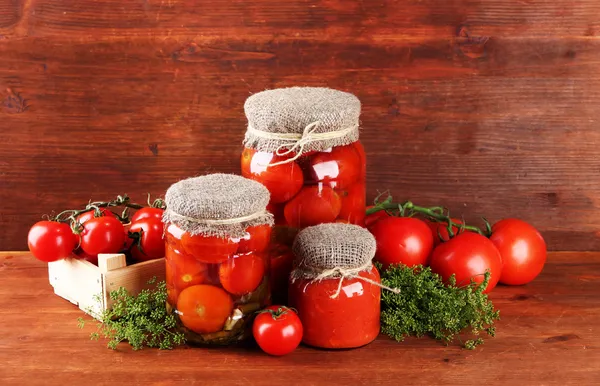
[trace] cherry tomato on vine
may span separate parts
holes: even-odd
[[[515,219],[505,219],[495,223],[492,227],[492,232],[490,239],[499,250],[503,261],[503,266],[500,278],[500,283],[511,285],[520,285],[528,283],[535,279],[542,270],[546,260],[547,255],[546,244],[543,238],[537,230],[529,224],[521,220]]]
[[[389,216],[374,223],[369,230],[375,237],[377,244],[377,248],[375,260],[380,262],[385,270],[391,264],[403,264],[409,267],[420,265],[426,265],[433,246],[433,239],[430,229],[424,221],[415,218],[405,217],[395,217]]]
[[[134,241],[131,251],[134,260],[139,261],[144,261],[161,258],[165,256],[165,242],[163,238],[163,226],[162,219],[157,217],[146,217],[132,223],[129,229],[130,235],[135,234],[138,239]]]
[[[431,230],[434,242],[434,246],[438,245],[442,242],[448,241],[450,239],[447,226],[449,225],[444,222],[427,221],[428,226]],[[452,232],[456,235],[460,231],[459,227],[452,225]],[[462,224],[461,220],[456,219],[452,219],[453,224]]]
[[[91,255],[84,252],[81,248],[77,248],[76,250],[75,248],[74,254],[77,258],[85,260],[95,265],[98,265],[98,256],[96,255]]]
[[[430,265],[432,271],[440,275],[443,280],[447,282],[452,274],[455,274],[456,282],[457,286],[461,286],[468,285],[472,278],[475,283],[483,282],[485,272],[489,270],[491,275],[488,285],[483,293],[488,293],[498,284],[502,270],[502,258],[494,243],[484,236],[471,232],[466,232],[458,235],[446,242],[442,243],[435,248],[431,256]]]
[[[378,221],[384,218],[390,217],[390,215],[384,210],[380,210],[376,212],[365,216],[364,222],[366,227],[369,228],[373,225]],[[366,207],[366,211],[367,210],[374,207],[375,206],[371,205]]]
[[[78,237],[72,231],[68,224],[51,221],[39,221],[30,228],[28,235],[28,247],[33,256],[39,260],[46,262],[58,261],[71,255],[78,242]]]
[[[86,253],[90,255],[97,255],[101,253],[116,253],[122,250],[124,247],[126,237],[123,225],[116,217],[104,216],[90,219],[83,224],[83,230],[81,233],[81,249]]]
[[[297,228],[302,228],[323,223],[327,223],[334,222],[341,210],[341,200],[338,194],[331,188],[327,186],[306,186],[291,200],[287,203],[284,209],[284,215],[288,225]]]
[[[261,255],[254,253],[239,255],[222,263],[219,267],[219,280],[224,289],[231,294],[236,295],[243,295],[254,291],[260,284],[264,277],[266,263]]]
[[[146,207],[136,211],[134,215],[131,218],[131,223],[134,223],[140,220],[148,218],[156,218],[162,221],[162,217],[164,210],[160,208]]]
[[[227,318],[229,317],[233,309],[234,304],[230,296],[222,289],[211,285],[203,284],[188,287],[179,294],[177,301],[177,308],[180,319],[184,326],[193,331],[200,334],[211,333],[222,330]]]
[[[258,314],[255,319],[253,325],[253,335],[257,343],[262,350],[268,354],[276,356],[280,356],[288,354],[297,348],[302,339],[303,333],[302,323],[296,313],[290,308],[283,306],[269,306]]]
[[[301,188],[304,182],[303,172],[296,162],[290,162],[273,166],[268,165],[287,159],[283,157],[278,156],[273,153],[263,152],[259,152],[253,149],[245,148],[241,157],[241,168],[242,176],[262,183],[269,191],[271,195],[270,200],[271,203],[282,203],[292,198]]]
[[[83,213],[79,215],[76,219],[78,223],[83,225],[85,223],[91,219],[95,218],[95,210],[93,209],[91,210]],[[106,208],[99,208],[100,211],[102,215],[98,217],[111,217],[116,218],[115,214],[108,209]]]

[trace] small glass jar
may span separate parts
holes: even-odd
[[[303,323],[303,343],[311,346],[330,349],[354,348],[363,346],[371,342],[378,336],[380,329],[380,305],[381,287],[357,278],[351,279],[342,279],[341,290],[336,298],[331,297],[337,290],[341,280],[333,278],[313,283],[306,279],[297,280],[289,284],[289,301],[291,306],[297,309]],[[360,272],[358,276],[380,283],[380,275],[374,266],[370,271]]]
[[[202,232],[198,233],[184,230],[185,226],[197,226],[191,213],[175,214],[169,206],[169,192],[167,192],[167,215],[171,216],[171,220],[184,219],[182,223],[165,220],[167,307],[169,311],[176,313],[177,328],[184,333],[187,342],[194,344],[211,345],[226,345],[235,343],[251,335],[251,323],[255,312],[271,304],[269,275],[270,251],[270,242],[272,226],[272,217],[265,210],[266,200],[261,208],[266,214],[263,223],[245,226],[241,221],[234,230],[235,236],[231,236],[213,233],[226,231],[232,226],[231,221],[223,224],[222,215],[215,215],[213,219],[198,220],[199,225],[207,221],[216,226],[203,225]],[[268,193],[264,187],[252,181],[235,176],[241,180],[232,179],[232,182],[244,180],[265,190],[268,199]],[[190,208],[193,212],[194,205],[183,204],[183,208]],[[238,209],[240,204],[233,203],[233,208]],[[172,195],[180,199],[182,193]],[[196,201],[202,201],[208,199],[204,197]],[[215,213],[208,208],[207,213]],[[247,214],[240,217],[247,218]]]

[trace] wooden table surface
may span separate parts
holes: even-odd
[[[150,349],[134,352],[125,345],[117,351],[108,350],[103,342],[89,341],[92,323],[82,330],[77,327],[77,318],[83,315],[78,308],[54,294],[48,282],[46,265],[23,253],[0,252],[0,385],[73,384],[126,384],[162,385],[179,384],[302,385],[325,384],[357,385],[386,384],[569,384],[586,385],[600,383],[600,253],[551,253],[545,270],[535,282],[523,287],[498,287],[491,296],[501,313],[497,336],[473,351],[461,349],[456,345],[446,346],[428,338],[410,338],[401,344],[383,337],[360,349],[334,352],[301,347],[290,355],[278,358],[267,356],[255,348],[218,349],[184,348],[168,351]]]

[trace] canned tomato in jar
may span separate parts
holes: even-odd
[[[380,329],[380,312],[381,282],[378,271],[372,263],[376,247],[376,243],[373,237],[366,229],[351,224],[325,224],[306,228],[299,232],[293,246],[295,260],[289,283],[289,304],[297,310],[303,326],[303,343],[311,346],[330,349],[354,348],[368,344],[378,336]]]
[[[270,304],[269,262],[270,242],[273,217],[266,209],[269,198],[269,191],[259,183],[239,176],[224,174],[214,174],[187,179],[176,183],[168,189],[165,199],[167,207],[164,214],[166,246],[166,280],[168,296],[168,309],[175,313],[178,326],[190,343],[228,345],[248,337],[254,312]]]

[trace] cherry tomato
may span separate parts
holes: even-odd
[[[253,335],[257,343],[262,350],[268,354],[276,356],[286,355],[295,350],[298,346],[302,339],[303,331],[302,323],[296,313],[290,308],[283,306],[269,306],[258,314],[255,319],[253,325]]]
[[[361,160],[361,156],[353,144],[335,147],[328,152],[321,152],[315,155],[311,160],[312,180],[324,183],[333,188],[344,189],[359,180],[363,167]]]
[[[504,219],[493,225],[490,239],[498,249],[503,261],[503,266],[500,278],[500,283],[511,285],[520,285],[528,283],[537,277],[542,270],[547,257],[546,244],[540,233],[531,225],[521,220],[515,219]]]
[[[211,285],[201,284],[186,288],[179,294],[177,302],[177,308],[180,319],[184,326],[194,332],[199,334],[212,333],[222,330],[227,318],[229,317],[233,309],[233,302],[230,296],[222,289]]]
[[[450,239],[447,227],[448,224],[446,223],[431,221],[427,221],[427,224],[431,230],[434,242],[434,246],[438,245],[442,242],[448,241]],[[459,228],[453,225],[452,230],[455,235],[459,232]],[[462,224],[462,220],[454,219],[453,217],[452,222],[455,224]],[[439,238],[441,234],[441,239]]]
[[[74,255],[78,258],[88,261],[94,265],[98,265],[98,256],[96,255],[92,255],[88,254],[81,249],[82,248],[78,248],[74,251]]]
[[[270,225],[265,224],[263,225],[253,226],[248,228],[246,237],[245,237],[239,241],[239,245],[236,253],[261,252],[266,250],[270,242],[271,234],[272,229]]]
[[[137,210],[135,213],[131,218],[131,223],[134,223],[140,220],[152,217],[152,218],[156,218],[162,221],[162,217],[164,210],[160,208],[147,207]]]
[[[97,255],[101,253],[116,253],[120,251],[124,248],[125,240],[125,233],[124,228],[120,221],[114,217],[104,216],[90,219],[83,224],[83,230],[81,234],[81,249],[86,253],[90,255]]]
[[[375,260],[381,262],[385,270],[390,264],[403,264],[409,267],[420,265],[426,265],[433,246],[433,240],[431,232],[426,223],[416,218],[402,217],[390,217],[382,219],[373,224],[369,230],[375,237],[377,244],[377,248]]]
[[[270,263],[269,278],[273,301],[278,302],[285,303],[287,299],[288,282],[293,266],[294,256],[290,247],[280,244],[278,244],[273,246],[270,252]]]
[[[166,281],[174,286],[179,291],[191,286],[205,283],[209,280],[208,275],[208,266],[192,257],[177,250],[170,246],[166,247]]]
[[[260,284],[264,278],[265,270],[265,261],[261,255],[253,253],[242,255],[238,255],[222,263],[219,267],[219,279],[224,289],[234,295],[243,295],[254,291]]]
[[[374,224],[381,219],[386,218],[391,216],[384,210],[380,210],[376,212],[369,215],[366,215],[364,220],[365,224],[366,227],[369,228]],[[374,207],[372,204],[371,206],[367,206],[366,209],[370,209],[370,208]]]
[[[434,250],[430,262],[430,266],[432,271],[440,275],[444,281],[448,281],[451,275],[455,274],[456,282],[457,286],[461,286],[468,285],[472,278],[475,283],[481,283],[484,279],[485,272],[489,270],[491,275],[488,285],[484,293],[490,292],[498,283],[502,270],[502,259],[500,253],[492,241],[485,237],[476,233],[470,232],[466,232],[456,236],[448,241],[440,244]]]
[[[339,220],[344,220],[349,223],[359,225],[364,225],[364,221],[366,208],[366,187],[364,182],[358,182],[353,184],[346,189],[337,191],[337,192],[341,199],[341,208],[337,218]]]
[[[337,193],[331,188],[327,186],[306,186],[290,201],[286,205],[284,209],[284,215],[288,224],[293,227],[302,228],[323,223],[327,223],[334,222],[341,210],[341,200]]]
[[[259,152],[253,149],[245,148],[242,154],[241,161],[242,176],[255,180],[263,184],[269,191],[271,195],[270,203],[282,203],[292,198],[301,188],[304,182],[303,172],[295,161],[273,166],[269,166],[269,164],[279,162],[287,158],[278,156],[273,153],[263,152]]]
[[[366,174],[366,153],[364,149],[364,147],[360,141],[357,141],[352,144],[356,150],[359,156],[361,164],[361,176],[365,176]]]
[[[155,217],[146,217],[132,223],[130,227],[130,232],[141,234],[141,237],[137,244],[134,244],[131,250],[132,256],[137,262],[151,260],[161,258],[165,256],[165,242],[163,238],[163,226],[162,219]]]
[[[39,221],[33,225],[28,234],[28,247],[33,256],[39,260],[46,262],[51,262],[60,260],[70,256],[78,242],[78,238],[72,231],[68,224],[51,221]]]
[[[92,209],[92,210],[85,212],[76,217],[78,223],[83,225],[84,223],[93,218],[95,218],[95,210]],[[106,216],[107,217],[112,217],[116,218],[116,216],[111,211],[106,208],[99,208],[100,211],[102,215],[100,217]]]
[[[191,235],[186,231],[182,236],[180,242],[184,251],[198,260],[205,263],[220,263],[228,259],[235,254],[238,248],[238,242],[227,238],[214,237],[214,236]]]
[[[177,306],[177,302],[179,294],[179,291],[173,286],[168,284],[166,285],[167,289],[167,301],[170,306],[174,308]]]
[[[285,225],[285,218],[283,213],[284,205],[285,204],[279,204],[269,203],[266,208],[267,211],[271,213],[274,217],[275,225]]]

